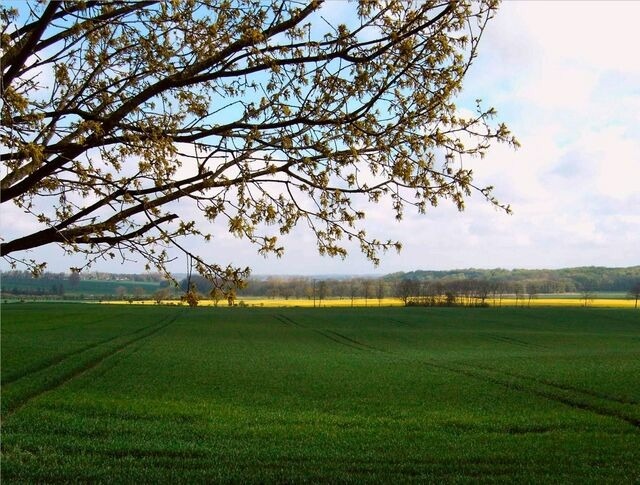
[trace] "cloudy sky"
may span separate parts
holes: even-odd
[[[384,273],[417,269],[447,269],[468,267],[551,268],[588,265],[625,266],[640,264],[640,63],[636,48],[640,43],[636,19],[640,18],[640,2],[544,2],[506,1],[484,35],[479,57],[468,75],[459,105],[472,107],[475,98],[482,98],[485,105],[497,107],[499,119],[506,122],[523,145],[518,151],[498,145],[484,160],[476,162],[473,168],[479,183],[494,185],[498,200],[512,204],[513,215],[497,212],[478,197],[473,197],[462,214],[444,204],[424,216],[409,216],[398,225],[386,214],[372,214],[375,231],[403,241],[405,247],[400,255],[388,254],[377,269],[354,253],[345,261],[314,257],[311,239],[289,248],[288,256],[282,259],[282,271]],[[271,261],[255,261],[257,272],[270,271]]]
[[[496,211],[476,195],[468,201],[466,212],[460,213],[446,203],[420,217],[408,212],[402,223],[395,223],[392,214],[375,207],[368,214],[369,232],[380,237],[401,240],[405,246],[400,255],[388,253],[376,269],[354,248],[346,260],[318,256],[312,235],[301,229],[285,240],[287,251],[282,259],[260,257],[252,246],[227,234],[219,234],[214,255],[204,254],[220,263],[252,266],[255,274],[379,274],[417,269],[490,268],[553,268],[588,265],[627,266],[640,264],[640,62],[637,55],[640,2],[544,2],[506,1],[484,35],[479,57],[468,75],[458,106],[473,108],[473,99],[482,98],[484,105],[497,108],[499,121],[505,121],[523,145],[518,151],[502,146],[494,147],[485,159],[472,162],[479,185],[494,185],[497,198],[513,207],[512,216]],[[75,263],[50,248],[32,254],[49,260],[49,270],[64,271]],[[118,266],[97,264],[94,269],[122,272],[143,272],[143,262]],[[19,222],[3,216],[2,227]],[[175,271],[183,271],[183,263],[176,263]]]

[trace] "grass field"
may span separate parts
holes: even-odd
[[[514,483],[638,483],[640,479],[640,312],[626,309],[576,308],[276,308],[195,308],[130,305],[13,304],[2,306],[2,483],[82,482],[87,483],[319,482]]]

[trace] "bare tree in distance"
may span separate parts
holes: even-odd
[[[361,283],[362,293],[363,296],[365,300],[365,306],[368,306],[368,300],[372,297],[373,285],[374,283],[372,279],[368,278],[364,278]]]
[[[513,292],[515,296],[515,305],[517,308],[519,300],[522,306],[524,306],[524,298],[526,289],[524,284],[519,282],[515,282],[513,286]]]
[[[640,281],[636,281],[630,289],[628,293],[629,297],[635,300],[635,303],[634,308],[638,309],[638,301],[640,298]]]
[[[382,302],[386,295],[386,285],[384,279],[380,278],[377,280],[376,289],[376,297],[378,300],[378,306],[381,306]]]
[[[585,290],[581,292],[580,299],[582,300],[584,308],[585,307],[587,307],[592,303],[596,296],[594,292],[589,290]]]
[[[137,286],[133,288],[133,298],[137,300],[143,300],[145,296],[146,292],[144,288],[139,286]]]
[[[404,278],[396,283],[395,292],[395,296],[401,300],[406,307],[412,297],[418,294],[420,285],[418,281],[412,279]]]
[[[75,289],[79,286],[81,280],[80,276],[80,272],[75,270],[72,270],[69,275],[68,278],[69,283],[71,287]]]
[[[351,303],[351,307],[354,307],[354,301],[359,289],[359,283],[356,279],[352,278],[351,280],[350,278],[348,285],[349,285],[349,289],[348,290]]]
[[[127,292],[127,289],[123,286],[117,286],[114,291],[115,291],[116,296],[118,299],[122,300],[124,299]]]
[[[157,305],[161,304],[171,296],[171,292],[169,288],[165,287],[164,288],[160,288],[153,293],[153,299]]]
[[[528,282],[526,285],[526,291],[528,295],[528,299],[527,304],[528,307],[531,307],[531,300],[537,298],[539,293],[540,293],[539,287],[540,287],[538,283],[536,282]]]
[[[322,301],[326,299],[329,295],[329,288],[328,284],[326,280],[320,280],[317,284],[317,288],[318,306],[322,306]]]
[[[350,25],[327,23],[322,0],[267,2],[248,0],[194,2],[128,1],[26,1],[16,9],[0,5],[2,52],[0,155],[2,163],[0,203],[15,205],[39,227],[31,232],[3,235],[0,254],[13,265],[26,264],[37,276],[47,264],[30,257],[29,250],[52,244],[86,256],[86,267],[98,260],[141,258],[165,275],[173,254],[184,254],[197,272],[212,280],[242,285],[250,270],[197,255],[184,240],[195,236],[216,243],[216,234],[225,230],[256,245],[260,254],[284,254],[279,238],[301,224],[314,233],[320,254],[345,257],[347,241],[353,240],[374,264],[382,251],[401,248],[400,242],[375,238],[365,233],[363,203],[387,202],[398,220],[409,205],[422,213],[446,199],[462,210],[470,193],[478,192],[492,204],[510,211],[493,197],[491,187],[475,186],[468,159],[483,156],[492,142],[518,144],[504,124],[491,122],[496,110],[478,104],[474,115],[462,116],[453,101],[477,52],[482,34],[497,8],[497,1],[410,2],[365,0],[346,4],[353,9]]]

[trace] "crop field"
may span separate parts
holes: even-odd
[[[632,309],[547,307],[543,308],[233,308],[27,303],[2,306],[2,483],[262,483],[305,482],[318,483],[478,483],[640,483],[640,312]]]

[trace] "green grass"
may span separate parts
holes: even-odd
[[[487,309],[359,308],[294,309],[190,308],[45,304],[15,304],[2,307],[2,477],[4,483],[77,482],[105,483],[318,482],[344,483],[379,482],[457,483],[500,482],[638,483],[640,479],[640,313],[632,310],[575,308]]]

